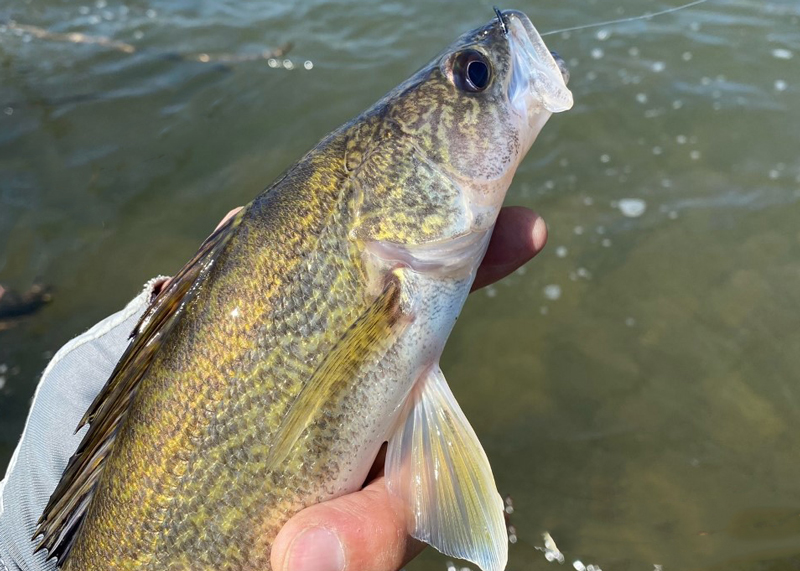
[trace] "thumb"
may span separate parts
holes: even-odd
[[[402,503],[388,492],[384,477],[379,477],[362,490],[305,509],[289,520],[279,533],[272,547],[271,560],[273,571],[397,571],[420,552],[425,546],[407,535],[407,526]]]

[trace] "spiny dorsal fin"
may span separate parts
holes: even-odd
[[[141,318],[131,334],[129,345],[117,364],[105,386],[95,399],[81,420],[76,431],[88,423],[89,429],[68,464],[57,487],[51,496],[39,520],[33,539],[43,536],[34,551],[46,549],[50,557],[57,557],[57,564],[60,568],[68,556],[88,508],[106,459],[112,449],[117,432],[124,419],[138,385],[165,339],[183,314],[181,310],[195,295],[198,288],[238,227],[245,211],[243,210],[218,228],[202,245],[194,256],[159,294]]]

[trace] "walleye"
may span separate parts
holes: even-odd
[[[238,214],[213,233],[145,312],[115,370],[81,422],[88,430],[43,513],[35,536],[64,571],[269,570],[271,545],[282,524],[303,507],[360,489],[382,443],[389,442],[385,468],[388,488],[408,506],[412,535],[449,555],[469,560],[487,571],[501,571],[508,560],[503,508],[486,455],[448,386],[437,362],[469,290],[514,172],[550,115],[570,108],[573,101],[561,69],[524,13],[506,10],[488,24],[466,34],[360,116],[330,134]]]

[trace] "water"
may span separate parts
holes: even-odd
[[[548,530],[567,559],[608,570],[697,569],[717,570],[794,569],[800,562],[800,375],[800,161],[798,155],[800,112],[800,3],[712,0],[704,5],[658,18],[547,37],[571,66],[576,108],[551,120],[514,181],[507,203],[532,206],[549,221],[550,245],[531,265],[496,286],[473,295],[447,347],[442,367],[487,449],[502,493],[513,497],[518,542],[511,546],[510,570],[548,569],[540,533]],[[0,283],[23,288],[39,279],[54,286],[54,304],[0,336],[0,470],[5,466],[19,435],[35,383],[47,360],[64,342],[123,305],[150,276],[175,272],[229,208],[245,203],[327,132],[365,108],[461,33],[492,16],[488,2],[464,3],[313,1],[294,7],[278,2],[231,0],[210,2],[103,0],[67,3],[45,0],[0,5],[0,18],[58,33],[80,32],[134,45],[134,54],[102,46],[54,41],[7,29],[0,32]],[[549,0],[517,3],[542,31],[637,15],[670,7],[662,2]],[[292,70],[262,60],[228,65],[181,60],[167,54],[254,54],[292,41]],[[429,550],[409,570],[445,570],[447,560]]]

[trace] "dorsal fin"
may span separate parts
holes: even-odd
[[[104,461],[112,449],[118,429],[125,418],[130,403],[137,390],[138,385],[165,339],[183,314],[181,310],[195,295],[198,288],[240,224],[245,209],[218,228],[202,245],[194,256],[159,294],[140,319],[130,336],[130,342],[104,387],[95,399],[81,420],[76,431],[88,423],[89,429],[69,462],[38,523],[33,539],[43,536],[34,551],[46,549],[50,557],[57,557],[57,564],[60,568],[68,556],[86,513],[104,465]]]

